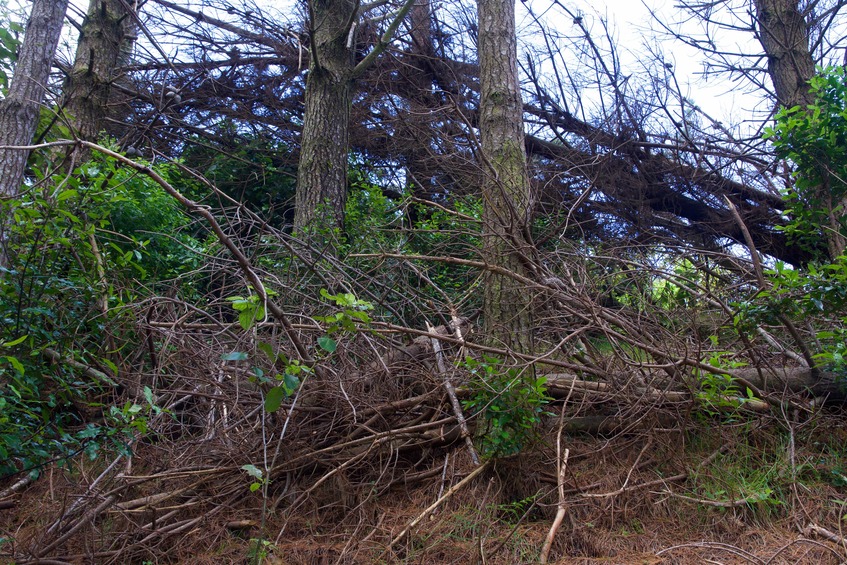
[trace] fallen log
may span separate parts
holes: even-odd
[[[816,372],[806,367],[770,367],[759,370],[755,368],[744,368],[731,371],[732,376],[749,381],[765,392],[770,394],[801,393],[810,394],[826,403],[842,403],[847,402],[847,380],[832,372],[822,371]]]

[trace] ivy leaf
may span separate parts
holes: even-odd
[[[317,341],[318,345],[324,350],[329,353],[335,352],[337,348],[337,343],[332,339],[325,336],[321,336]]]
[[[238,351],[235,351],[230,353],[224,354],[221,357],[222,360],[227,361],[242,361],[247,359],[248,357],[247,353]]]
[[[279,409],[282,402],[286,395],[286,392],[282,386],[278,386],[271,389],[267,394],[265,399],[264,408],[267,413],[272,413]]]
[[[251,476],[257,479],[262,480],[263,476],[263,471],[254,465],[250,464],[246,464],[241,467],[241,469],[247,472]]]
[[[240,312],[238,317],[239,325],[246,331],[250,329],[253,325],[255,318],[253,309],[245,309]]]

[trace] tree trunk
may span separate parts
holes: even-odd
[[[768,69],[774,88],[778,104],[790,108],[797,105],[805,106],[813,102],[809,90],[809,81],[815,73],[814,61],[809,48],[809,36],[804,18],[796,0],[755,0],[755,5],[759,39],[767,57]]]
[[[126,3],[121,0],[91,0],[87,15],[82,25],[73,67],[67,79],[63,90],[64,106],[74,133],[81,139],[95,142],[103,129],[110,130],[108,120],[124,113],[117,111],[118,102],[112,97],[112,84],[120,78],[119,67],[127,62],[135,40],[135,21]],[[85,160],[85,152],[77,148],[73,155],[73,166]]]
[[[350,27],[358,4],[350,0],[313,0],[310,4],[312,54],[306,87],[304,120],[302,129],[295,216],[295,231],[302,232],[317,228],[343,228],[347,191],[347,177],[350,109],[352,104],[353,46]]]
[[[526,234],[532,202],[526,163],[524,140],[522,105],[518,81],[515,24],[515,6],[513,0],[478,0],[480,90],[481,98],[479,124],[484,172],[483,191],[483,254],[486,262],[527,276],[527,258],[531,256]],[[486,334],[495,342],[523,353],[529,353],[533,350],[532,318],[530,293],[513,279],[487,270],[484,282],[484,309]]]
[[[0,146],[18,146],[31,144],[39,119],[39,113],[69,0],[34,0],[19,57],[7,96],[0,104]],[[29,151],[0,149],[0,201],[18,196],[22,184]],[[0,267],[7,266],[6,229],[13,211],[4,204],[0,224]]]

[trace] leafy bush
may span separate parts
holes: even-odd
[[[517,454],[537,439],[537,427],[545,413],[544,406],[552,400],[546,393],[546,377],[527,378],[519,368],[504,368],[498,358],[486,356],[482,361],[467,357],[461,365],[470,372],[471,398],[462,402],[464,409],[469,411],[471,416],[479,418],[478,433],[480,452],[486,458],[504,457]]]
[[[0,476],[33,469],[52,459],[62,460],[84,450],[93,456],[102,445],[120,445],[124,430],[136,426],[138,415],[105,409],[114,396],[115,385],[106,373],[118,374],[117,355],[122,343],[134,342],[131,329],[121,336],[123,305],[139,289],[138,279],[155,283],[163,276],[175,276],[193,267],[192,248],[200,245],[180,233],[188,221],[158,186],[107,158],[95,158],[70,175],[62,175],[56,179],[38,177],[38,171],[47,169],[42,156],[34,156],[36,184],[27,187],[20,197],[2,202],[3,214],[11,214],[7,245],[10,266],[0,274]],[[107,424],[95,426],[89,422],[102,416]]]
[[[788,159],[796,165],[794,187],[783,194],[791,221],[786,231],[800,244],[813,251],[820,249],[819,241],[821,230],[838,229],[842,235],[847,235],[843,202],[847,194],[847,74],[844,67],[825,67],[810,82],[810,89],[815,98],[814,103],[805,108],[798,106],[783,109],[777,114],[774,126],[766,131],[765,138],[771,140],[779,158]],[[838,226],[833,226],[831,215],[837,220]]]

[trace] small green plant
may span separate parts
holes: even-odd
[[[746,402],[757,400],[752,390],[746,388],[743,394],[734,377],[721,373],[697,370],[696,372],[699,388],[695,393],[695,398],[700,402],[702,412],[709,417],[719,416],[719,415],[732,417],[736,410]],[[707,361],[712,366],[718,369],[734,369],[745,366],[745,362],[731,360],[732,352],[716,350],[712,352]],[[715,348],[718,344],[718,337],[713,335],[710,339]]]
[[[266,306],[256,294],[251,294],[246,297],[238,296],[227,297],[226,300],[230,302],[233,309],[239,312],[238,319],[239,325],[246,331],[250,330],[256,323],[266,320]],[[278,295],[275,291],[268,289],[264,289],[269,299]]]
[[[546,393],[546,377],[526,378],[521,370],[513,367],[504,368],[498,358],[485,356],[481,361],[468,357],[460,365],[472,375],[468,386],[471,390],[471,398],[462,402],[464,407],[473,416],[481,418],[482,422],[478,427],[480,452],[486,458],[504,457],[516,454],[537,439],[537,426],[545,414],[544,407],[551,399]]]
[[[495,506],[495,510],[502,520],[509,524],[517,524],[533,506],[543,493],[539,492],[520,500],[514,501],[509,503],[501,504]]]
[[[369,324],[372,318],[366,313],[374,308],[370,302],[356,298],[354,294],[348,293],[331,294],[325,289],[321,289],[320,293],[322,297],[336,304],[341,309],[334,314],[327,316],[319,316],[315,319],[327,324],[327,332],[330,334],[346,331],[353,332],[357,330],[357,322],[364,324]]]
[[[294,394],[306,376],[312,373],[312,368],[303,364],[297,359],[291,359],[281,352],[276,352],[271,344],[260,341],[256,347],[262,352],[273,367],[283,367],[282,371],[276,373],[273,379],[269,378],[261,367],[257,366],[252,367],[250,381],[265,385],[274,384],[265,395],[264,408],[268,413],[277,411],[284,400]],[[321,296],[335,303],[340,309],[333,314],[326,316],[317,316],[317,320],[326,324],[327,335],[321,336],[317,339],[318,348],[327,355],[334,353],[339,343],[329,335],[356,331],[360,324],[369,324],[371,319],[367,312],[373,309],[373,305],[366,301],[358,299],[351,293],[330,294],[326,289],[321,289]],[[246,332],[265,317],[266,307],[255,293],[246,297],[238,296],[226,298],[238,313],[239,323]],[[250,357],[247,352],[234,351],[222,355],[223,361],[246,361]],[[267,296],[272,297],[277,294],[267,289]]]
[[[252,464],[246,464],[241,467],[248,475],[254,479],[249,488],[251,492],[255,492],[261,489],[268,481],[261,469]]]
[[[248,562],[252,565],[259,565],[271,555],[277,549],[274,543],[266,539],[260,538],[251,538],[247,556],[248,558]]]

